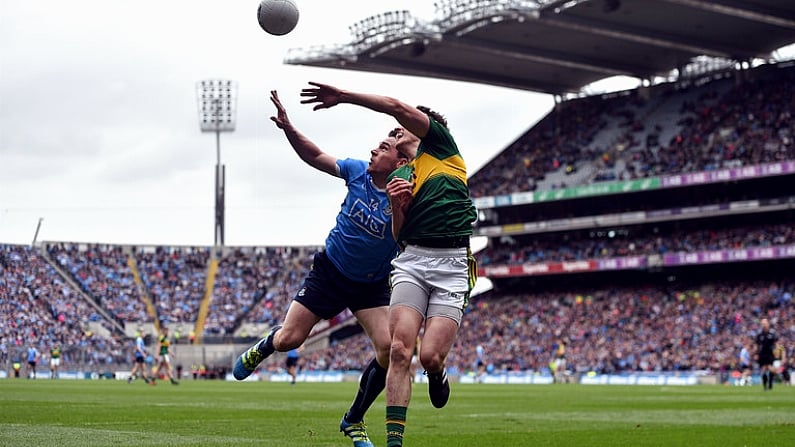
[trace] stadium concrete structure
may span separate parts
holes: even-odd
[[[352,42],[294,49],[286,56],[285,63],[467,81],[562,95],[579,93],[588,84],[612,76],[631,76],[652,82],[659,78],[670,79],[673,70],[682,79],[695,58],[709,57],[719,66],[769,57],[771,52],[795,41],[795,3],[775,0],[710,0],[443,0],[436,2],[436,18],[428,22],[415,17],[408,11],[389,11],[351,25]]]
[[[630,285],[651,286],[678,296],[715,292],[717,284],[737,279],[774,284],[792,294],[795,251],[791,238],[775,238],[752,248],[714,245],[677,252],[634,253],[632,240],[639,237],[673,237],[702,229],[735,232],[778,223],[780,232],[795,226],[795,165],[790,114],[795,80],[792,62],[774,63],[773,51],[795,42],[795,4],[775,1],[606,0],[510,1],[453,0],[436,2],[436,19],[424,22],[407,11],[387,12],[351,25],[351,43],[290,50],[285,63],[466,81],[555,94],[557,108],[469,179],[480,217],[475,234],[489,237],[488,249],[480,255],[480,274],[495,283],[494,299],[522,296],[531,291],[555,290],[582,299],[590,291]],[[776,156],[742,160],[701,150],[710,160],[681,161],[679,170],[658,175],[642,168],[649,157],[660,160],[681,141],[682,125],[670,117],[685,118],[681,111],[694,103],[708,111],[711,106],[724,107],[724,96],[746,88],[748,99],[768,81],[783,89],[759,94],[778,105],[786,120],[783,141],[765,143],[765,149]],[[534,242],[539,238],[549,246],[565,247],[574,239],[601,246],[614,239],[624,239],[630,249],[593,259],[571,250],[567,259],[545,262]],[[602,119],[575,154],[543,155],[554,134],[582,136],[568,124],[592,112]],[[639,89],[586,98],[583,91],[590,83],[614,76],[629,76],[642,80]],[[704,144],[720,145],[723,134],[737,130],[732,122],[704,137]],[[525,168],[545,163],[540,173]],[[567,323],[562,322],[557,332],[568,330]],[[781,303],[771,296],[771,307]],[[491,256],[500,249],[504,256]]]
[[[451,358],[462,373],[478,336],[498,325],[538,326],[539,332],[519,332],[509,345],[486,345],[497,369],[538,371],[545,368],[557,338],[570,338],[569,368],[587,380],[586,372],[612,373],[636,369],[649,360],[660,370],[703,370],[727,372],[740,340],[754,329],[753,321],[736,322],[735,313],[750,321],[764,314],[773,317],[783,339],[790,340],[789,359],[795,358],[795,314],[790,298],[795,289],[795,129],[791,118],[795,81],[795,63],[774,60],[773,50],[795,42],[795,3],[774,1],[612,0],[530,1],[509,0],[437,1],[437,19],[422,22],[407,11],[388,12],[351,25],[352,43],[290,50],[285,63],[461,80],[550,93],[558,98],[555,109],[468,179],[480,217],[475,232],[490,241],[479,255],[480,274],[491,279],[495,288],[474,302]],[[131,336],[140,329],[152,335],[162,319],[183,333],[194,332],[198,342],[176,344],[183,363],[230,363],[242,347],[277,321],[304,274],[312,247],[134,247],[46,242],[35,248],[0,246],[0,295],[5,328],[21,325],[16,313],[38,309],[40,320],[66,314],[66,322],[79,317],[62,310],[64,297],[45,297],[55,286],[78,291],[86,303],[76,306],[93,333],[109,338]],[[356,353],[368,346],[345,316],[318,328],[318,351],[331,342],[354,370]],[[686,343],[687,349],[666,349],[662,358],[639,360],[646,353],[632,352],[632,337],[657,341],[639,321],[652,319],[668,325],[655,329],[671,336],[662,344]],[[595,359],[580,354],[596,342],[583,333],[599,330],[620,341],[625,358]],[[636,90],[589,96],[582,92],[591,83],[618,74],[644,80]],[[112,290],[97,280],[87,265],[113,278]],[[724,334],[717,343],[701,345],[705,337]],[[175,270],[186,276],[178,282],[167,277]],[[525,312],[542,316],[509,321]],[[13,349],[6,349],[6,366],[13,362]],[[707,354],[687,356],[695,345]],[[264,365],[276,372],[280,358]],[[583,320],[599,327],[583,330]],[[602,305],[588,313],[590,302]],[[516,328],[499,327],[502,335]]]

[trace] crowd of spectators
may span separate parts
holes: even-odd
[[[558,341],[567,340],[567,363],[574,372],[679,371],[703,370],[721,373],[737,367],[739,350],[758,331],[760,318],[769,318],[783,340],[795,340],[795,309],[792,302],[795,282],[787,278],[775,282],[727,281],[715,283],[601,287],[494,296],[488,294],[471,302],[449,361],[451,373],[465,373],[475,368],[475,345],[484,347],[492,371],[545,371]],[[63,348],[65,362],[110,369],[130,362],[130,341],[118,336],[100,336],[89,329],[89,322],[102,323],[102,318],[90,301],[81,299],[35,248],[3,244],[0,248],[0,354],[6,360],[21,360],[29,342],[45,354],[55,342]],[[235,304],[232,290],[247,294],[246,287],[228,286],[243,280],[245,268],[258,269],[260,282],[250,284],[273,294],[270,307],[265,298],[252,305],[248,315],[271,324],[278,323],[309,265],[309,250],[273,249],[231,251],[223,260],[217,287],[230,287],[230,294],[219,308]],[[303,368],[315,370],[360,370],[372,356],[369,340],[362,334],[334,341],[329,348],[306,353],[302,359]],[[265,363],[265,369],[277,371],[281,366],[281,358],[277,356]],[[228,268],[240,269],[235,280],[224,279]],[[791,341],[786,343],[791,359],[795,354]]]
[[[90,296],[120,322],[153,322],[153,316],[148,315],[146,306],[128,263],[128,256],[121,246],[94,244],[87,245],[63,243],[53,243],[45,247],[50,255],[81,287]]]
[[[26,362],[26,349],[33,345],[45,360],[51,348],[57,344],[62,348],[64,363],[91,365],[100,368],[126,362],[130,357],[123,343],[116,338],[103,336],[92,331],[90,322],[110,331],[103,318],[89,302],[77,296],[75,291],[43,257],[37,249],[16,245],[0,245],[0,360],[15,362]]]
[[[635,256],[663,255],[667,253],[707,251],[746,248],[757,248],[781,245],[795,244],[795,222],[789,221],[764,225],[729,225],[722,228],[704,228],[697,226],[686,229],[681,228],[660,232],[656,225],[640,226],[614,230],[587,230],[576,232],[536,234],[506,238],[484,249],[476,255],[479,265],[516,265],[528,263],[557,262]]]
[[[631,98],[627,96],[604,100],[600,98],[587,98],[560,104],[546,117],[492,160],[482,169],[470,177],[469,182],[470,191],[473,197],[507,194],[518,191],[534,191],[538,182],[544,179],[547,173],[557,171],[574,165],[579,160],[586,158],[591,159],[599,156],[599,150],[589,148],[595,135],[606,126],[605,114],[613,108],[621,106]]]
[[[650,89],[650,99],[641,99],[635,90],[623,96],[581,98],[561,103],[547,116],[470,178],[469,185],[473,197],[491,196],[536,190],[538,182],[555,172],[571,173],[580,165],[590,163],[598,169],[596,175],[580,179],[582,183],[649,177],[670,174],[705,171],[795,159],[795,121],[791,118],[792,99],[795,95],[795,67],[777,69],[774,73],[748,71],[736,75],[747,77],[729,89],[719,89],[710,83],[679,91],[665,87]],[[635,114],[642,104],[657,101],[676,101],[678,96],[696,99],[683,101],[678,120],[658,122],[648,121]],[[616,132],[607,126],[608,121],[617,123],[620,132],[612,140],[598,139],[599,131]],[[625,162],[620,173],[613,169],[618,158]],[[546,189],[578,185],[565,183],[548,185]],[[658,141],[662,134],[672,134],[670,141]]]
[[[636,177],[644,177],[687,172],[699,172],[795,159],[795,123],[791,118],[792,99],[795,95],[795,71],[788,70],[776,78],[753,79],[737,84],[720,96],[716,96],[712,90],[706,90],[696,101],[684,103],[681,112],[680,128],[667,145],[656,148],[648,145],[633,155],[639,167]]]
[[[735,281],[675,286],[621,287],[553,292],[542,292],[500,297],[487,297],[474,300],[467,309],[458,337],[447,362],[450,374],[465,374],[477,371],[476,345],[483,346],[488,370],[493,373],[510,372],[547,372],[559,342],[565,340],[567,365],[572,372],[583,374],[592,371],[599,373],[697,371],[720,373],[739,370],[739,354],[744,345],[753,353],[755,348],[753,338],[760,329],[760,320],[768,317],[788,350],[788,359],[795,353],[795,306],[792,302],[795,284],[791,279],[778,282]],[[360,334],[307,356],[305,368],[360,369],[372,356],[367,336]],[[268,365],[273,370],[278,370],[279,364],[275,360]]]
[[[158,319],[163,322],[172,323],[195,322],[197,317],[201,302],[205,298],[207,273],[210,256],[210,249],[206,247],[173,247],[159,246],[151,250],[135,250],[134,256],[144,285],[155,308]]]
[[[234,249],[221,258],[215,280],[213,294],[204,329],[206,335],[222,335],[232,333],[243,319],[248,322],[275,324],[282,320],[287,306],[297,290],[307,271],[310,257],[317,247],[278,247],[258,248],[249,247]]]

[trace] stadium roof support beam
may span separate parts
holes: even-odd
[[[486,76],[490,84],[510,88],[543,92],[551,94],[556,94],[562,91],[576,91],[577,86],[536,82],[521,78],[515,78],[507,76],[495,76],[469,70],[430,66],[416,62],[409,67],[403,62],[381,58],[369,60],[366,66],[360,68],[369,71],[378,71],[384,73],[393,73],[397,71],[403,74],[440,78],[445,78],[451,80],[465,80],[469,82],[481,83]]]
[[[745,7],[733,1],[721,0],[713,0],[709,1],[697,0],[661,0],[667,2],[682,5],[689,7],[734,17],[781,27],[789,29],[795,29],[795,17],[782,10],[770,10],[759,5],[755,5],[753,10]]]
[[[575,69],[602,73],[608,76],[619,75],[638,77],[639,73],[643,73],[647,71],[639,67],[594,60],[576,56],[538,49],[518,46],[505,43],[495,44],[484,40],[467,37],[461,37],[448,40],[446,45],[468,51],[476,51],[507,59],[531,61]]]
[[[749,58],[754,56],[754,52],[734,47],[730,48],[714,44],[707,45],[648,30],[636,29],[567,15],[544,9],[541,13],[541,18],[545,24],[553,25],[562,28],[634,42],[689,53],[701,54],[715,57],[732,58],[739,56],[743,58]]]

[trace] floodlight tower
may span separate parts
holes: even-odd
[[[217,161],[215,169],[215,217],[214,242],[216,246],[224,244],[225,208],[225,166],[220,163],[220,132],[234,132],[236,120],[237,82],[229,80],[210,79],[197,82],[196,87],[200,127],[202,132],[214,132],[216,136],[216,149]]]

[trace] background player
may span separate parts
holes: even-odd
[[[757,360],[760,366],[760,370],[762,378],[763,389],[767,390],[772,389],[774,373],[772,367],[774,360],[774,348],[778,339],[775,331],[770,328],[770,323],[768,319],[764,317],[761,321],[762,330],[756,335],[757,353]]]
[[[165,370],[165,373],[172,385],[178,385],[179,383],[173,376],[171,362],[172,352],[170,348],[170,341],[168,328],[164,326],[161,331],[162,332],[159,338],[159,347],[158,364],[149,383],[154,384],[161,371]]]
[[[139,331],[134,342],[135,346],[134,359],[134,365],[129,377],[128,378],[128,383],[132,383],[136,378],[139,375],[144,378],[146,384],[150,384],[150,378],[146,377],[146,373],[144,364],[147,356],[143,334]]]
[[[27,349],[27,358],[26,377],[29,379],[36,379],[36,366],[39,359],[40,355],[38,351],[32,342]]]
[[[58,343],[55,343],[50,350],[50,363],[51,379],[57,379],[59,370],[61,363],[61,349]]]

